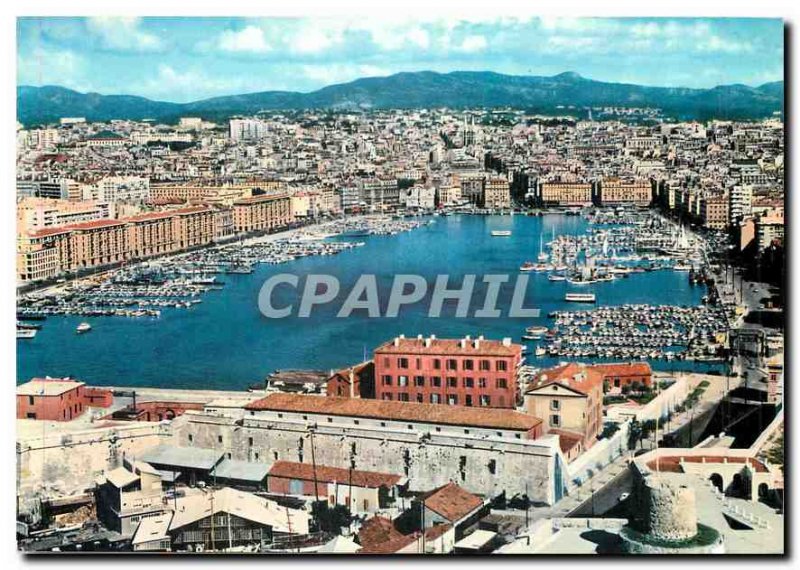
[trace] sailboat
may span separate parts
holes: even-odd
[[[543,251],[542,237],[540,233],[540,245],[538,257],[538,261],[541,262],[546,262],[549,258],[548,254]]]

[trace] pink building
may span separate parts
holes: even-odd
[[[420,336],[412,340],[401,336],[378,347],[374,353],[376,399],[449,405],[506,408],[514,408],[517,400],[517,372],[522,360],[522,347],[506,339],[499,341],[479,338],[448,339],[424,338]]]

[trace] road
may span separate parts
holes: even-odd
[[[620,496],[624,493],[630,493],[632,488],[632,474],[628,468],[615,476],[586,500],[571,512],[569,516],[574,517],[598,517],[603,516],[614,508],[623,506],[620,502]]]

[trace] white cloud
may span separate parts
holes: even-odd
[[[56,50],[38,46],[30,52],[25,54],[19,53],[17,59],[17,84],[29,84],[33,85],[54,84],[70,87],[76,89],[80,89],[79,78],[84,68],[84,61],[80,56],[69,50],[63,49]]]
[[[304,76],[308,79],[318,84],[318,87],[355,80],[359,78],[366,77],[385,76],[391,74],[388,69],[372,65],[332,64],[328,65],[304,65],[301,69]]]
[[[141,19],[129,17],[96,17],[87,19],[87,28],[89,32],[99,37],[104,47],[112,50],[146,52],[159,51],[164,48],[164,43],[159,37],[140,28]]]
[[[469,53],[478,52],[484,50],[488,45],[485,37],[481,35],[469,35],[463,39],[458,49],[461,51]]]
[[[267,43],[263,29],[256,26],[250,25],[239,31],[226,30],[221,33],[218,39],[218,45],[221,50],[228,52],[239,52],[262,53],[272,50],[271,46]]]

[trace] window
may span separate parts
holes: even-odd
[[[506,361],[502,360],[498,360],[497,362],[496,360],[496,370],[499,371],[506,371],[507,369],[507,365]]]
[[[254,443],[253,437],[249,437],[248,440],[248,445],[252,447]]]
[[[472,406],[473,404],[473,400],[471,395],[466,395],[465,401],[465,405],[468,406]]]
[[[35,400],[34,396],[28,396],[28,404],[32,406],[34,405]]]
[[[560,406],[560,401],[554,399],[550,401],[550,409],[554,411],[558,411],[561,409]]]
[[[465,377],[463,380],[463,387],[466,388],[473,388],[474,386],[474,379],[470,377]]]
[[[354,421],[354,425],[360,425],[360,420],[356,419]]]
[[[418,370],[422,368],[422,363],[420,358],[416,358],[415,362],[416,366],[416,370],[417,368]]]
[[[457,386],[457,378],[455,377],[448,377],[447,380],[447,386],[449,387],[456,388]]]
[[[398,368],[405,369],[409,368],[408,363],[408,359],[404,357],[397,358],[397,362]]]
[[[403,393],[398,395],[398,398],[400,401],[407,402],[409,401],[409,394],[407,393]]]
[[[480,398],[480,406],[487,407],[491,405],[491,399],[489,395],[481,395]]]
[[[384,393],[383,395],[382,393],[382,399],[387,401],[391,401],[393,398],[392,394],[388,393]]]
[[[433,368],[437,370],[441,369],[441,360],[437,358],[438,359],[433,359]]]
[[[431,386],[436,387],[441,387],[441,377],[436,376],[432,376],[434,377],[431,377]]]
[[[555,427],[560,427],[560,417],[558,414],[554,414],[550,416],[550,426]]]
[[[431,394],[430,397],[430,403],[434,404],[438,404],[441,403],[441,399],[439,394]]]
[[[383,360],[384,364],[384,367],[390,367],[390,359],[387,357],[386,356]]]
[[[507,387],[507,379],[503,378],[498,378],[496,381],[496,388],[501,389],[506,389]]]
[[[469,359],[465,359],[463,362],[463,369],[466,370],[473,370],[473,366],[474,366],[473,360]]]
[[[327,420],[328,423],[332,423],[333,421],[334,420],[330,417],[328,417]]]
[[[487,386],[487,379],[482,377],[478,379],[478,387],[481,388],[486,388]]]
[[[457,405],[458,403],[458,399],[457,395],[452,394],[448,394],[447,397],[447,404],[450,405]]]
[[[408,384],[408,377],[406,376],[398,376],[398,386],[402,387],[406,387]]]
[[[491,368],[491,361],[487,360],[483,359],[485,360],[480,360],[479,367],[480,371],[489,371]]]
[[[419,403],[423,403],[424,401],[424,397],[422,393],[418,393],[416,396],[416,401]]]
[[[490,474],[495,475],[497,470],[496,467],[496,461],[495,459],[491,459],[488,464],[488,469]]]
[[[414,379],[414,386],[419,387],[423,387],[425,384],[425,380],[424,376],[415,376]]]
[[[383,375],[382,378],[382,385],[387,386],[391,386],[392,384],[392,376],[390,375]]]
[[[192,443],[193,441],[193,436],[192,434],[188,434],[188,439],[189,443]]]
[[[449,370],[457,370],[457,360],[453,359],[447,359],[446,364],[446,369]]]

